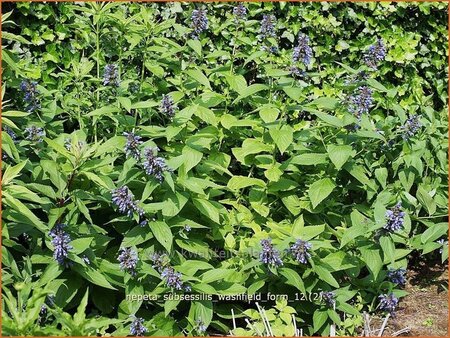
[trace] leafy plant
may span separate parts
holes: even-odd
[[[448,105],[447,4],[438,2],[298,3],[138,3],[102,2],[50,3],[21,2],[2,4],[2,81],[2,234],[3,334],[8,335],[150,335],[159,336],[224,334],[247,335],[291,335],[301,330],[304,335],[359,335],[363,312],[393,313],[404,295],[405,273],[422,258],[443,263],[448,259]],[[267,297],[286,294],[285,301],[266,299],[264,315],[254,302],[243,301],[238,295]],[[45,303],[48,309],[43,322],[39,313]]]

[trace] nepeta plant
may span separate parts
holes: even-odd
[[[134,249],[130,248],[121,248],[117,260],[118,260],[120,265],[120,269],[129,273],[133,276],[137,275],[136,267],[137,269],[137,264],[139,260],[137,252]]]
[[[401,130],[403,139],[407,140],[417,134],[420,129],[421,129],[422,125],[419,119],[419,116],[415,114],[411,114],[413,115],[409,115],[404,125],[401,126]]]
[[[385,58],[386,54],[386,48],[382,39],[377,39],[377,42],[373,45],[370,46],[364,56],[364,61],[366,65],[374,69],[377,69],[378,64]]]
[[[260,261],[265,264],[271,266],[281,266],[283,265],[283,261],[281,260],[279,251],[274,248],[271,242],[271,241],[270,237],[269,239],[264,239],[260,241],[261,247],[262,245],[262,250],[259,257]]]
[[[238,4],[238,5],[233,8],[233,14],[235,17],[236,22],[238,22],[241,20],[245,19],[245,18],[247,15],[247,8],[241,3]]]
[[[402,268],[398,269],[392,269],[388,270],[387,276],[388,278],[391,282],[402,286],[406,284],[406,270]]]
[[[133,194],[127,186],[123,186],[113,190],[112,193],[112,201],[118,208],[121,213],[126,214],[130,217],[136,212],[140,216],[144,215],[144,210],[138,205],[139,201],[135,199]]]
[[[357,88],[356,92],[349,98],[349,111],[354,114],[354,115],[358,120],[361,119],[362,115],[368,113],[373,102],[372,96],[373,90],[366,86],[362,86]]]
[[[191,27],[193,30],[193,38],[198,39],[200,34],[204,31],[208,29],[209,22],[208,21],[207,15],[207,11],[202,9],[195,9],[197,10],[193,10],[191,17]]]
[[[272,14],[265,14],[262,19],[261,22],[260,30],[260,34],[262,38],[276,37],[276,25],[277,21],[276,17]]]
[[[395,313],[396,308],[398,304],[398,298],[395,297],[394,294],[390,293],[391,294],[383,294],[378,297],[379,299],[379,305],[378,305],[380,310],[383,311],[390,313],[392,315],[396,314]]]
[[[143,319],[145,318],[135,317],[134,318],[130,326],[130,334],[134,336],[143,336],[148,330],[144,325],[145,320]]]
[[[323,291],[320,293],[320,297],[322,301],[326,306],[333,309],[336,303],[335,299],[336,295],[334,292],[330,291]]]
[[[307,264],[307,259],[311,257],[311,255],[308,251],[312,248],[312,244],[306,241],[304,241],[300,239],[298,239],[290,248],[290,252],[299,263],[303,264]]]
[[[405,214],[402,210],[401,203],[399,202],[391,209],[386,211],[386,216],[387,220],[385,226],[384,224],[384,229],[390,232],[393,232],[398,231],[402,229],[404,225],[404,218]]]
[[[169,94],[164,94],[162,97],[161,103],[160,106],[160,111],[163,115],[169,117],[167,118],[172,119],[175,115],[176,106],[175,105],[172,98]]]
[[[312,50],[312,49],[309,44],[310,43],[309,38],[309,37],[304,34],[300,33],[298,37],[298,46],[294,48],[292,58],[294,62],[296,62],[300,61],[306,66],[307,66],[311,63],[311,59],[313,55]]]
[[[54,252],[53,256],[56,261],[61,265],[68,266],[69,264],[67,260],[69,252],[73,248],[70,244],[71,240],[70,235],[63,229],[67,226],[64,224],[56,224],[49,232],[49,236],[52,238],[51,243],[54,248]]]
[[[394,313],[396,307],[407,307],[412,273],[422,260],[436,271],[443,270],[448,256],[448,110],[447,7],[446,3],[285,2],[207,3],[7,2],[2,5],[2,281],[2,336],[187,336],[191,335],[278,336],[325,336],[357,336],[364,330],[362,313]],[[239,296],[261,294],[261,301],[245,301]]]
[[[27,133],[26,139],[33,142],[42,142],[42,141],[45,136],[45,132],[43,128],[32,125],[33,126],[28,127],[25,129],[25,133]]]
[[[37,83],[36,81],[28,80],[23,80],[20,84],[20,88],[23,93],[23,99],[26,105],[26,110],[30,112],[32,112],[39,108],[40,108],[40,103],[38,95],[39,95],[39,91],[37,88]]]
[[[105,66],[104,70],[103,81],[103,85],[105,86],[109,86],[118,87],[120,83],[119,78],[119,74],[117,65],[113,64],[109,64]]]
[[[132,132],[124,132],[123,134],[126,138],[126,144],[124,150],[128,158],[129,155],[137,160],[140,160],[141,156],[140,145],[143,143],[140,136],[136,135]]]
[[[147,175],[154,176],[161,183],[164,179],[163,173],[172,171],[167,165],[164,158],[156,156],[158,149],[156,148],[147,148],[144,150],[143,161],[143,166]]]

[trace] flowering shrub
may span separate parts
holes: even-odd
[[[119,3],[22,3],[3,3],[2,224],[3,335],[153,335],[157,336],[229,334],[280,335],[329,335],[331,327],[342,335],[358,335],[363,311],[394,316],[403,296],[407,269],[417,263],[417,257],[444,262],[448,258],[447,105],[447,7],[446,3]],[[262,297],[258,304],[239,297]],[[268,295],[287,296],[273,300]]]

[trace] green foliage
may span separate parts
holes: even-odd
[[[362,311],[380,312],[378,295],[392,293],[400,299],[406,292],[387,277],[388,271],[415,265],[419,256],[444,263],[448,257],[448,237],[447,3],[324,3],[246,3],[247,17],[237,21],[233,14],[234,3],[45,3],[3,3],[2,216],[3,335],[107,335],[126,336],[133,332],[140,317],[148,335],[160,336],[221,334],[252,335],[267,333],[267,319],[275,335],[293,335],[297,327],[306,335],[328,335],[332,324],[339,335],[358,335]],[[255,294],[289,295],[289,300],[266,302],[263,316],[255,304],[236,300],[213,302],[224,295]],[[299,33],[307,34],[312,51],[311,64],[295,63],[301,76],[292,75],[292,55]],[[359,121],[348,105],[360,85],[371,89],[374,102]],[[365,65],[364,54],[380,37],[386,46],[386,55],[375,70]],[[261,240],[269,238],[284,266],[266,265],[261,261]],[[401,230],[385,232],[386,214],[399,202],[404,215]],[[208,29],[193,37],[191,23],[193,9],[207,9]],[[276,37],[260,37],[261,20],[266,13],[277,16]],[[63,223],[68,255],[60,263],[54,232]],[[291,253],[299,238],[313,245],[304,264]],[[124,207],[113,201],[119,188],[126,186],[133,195]],[[414,113],[422,126],[408,138],[403,127]],[[138,135],[137,154],[132,155],[126,132]],[[23,81],[36,82],[36,93],[26,99]],[[320,292],[335,292],[334,304],[328,307]],[[43,134],[32,138],[26,127],[41,127]],[[121,248],[129,248],[128,260],[119,257]],[[205,296],[201,299],[181,300],[174,296]],[[172,285],[165,276],[172,272],[176,278]],[[169,95],[173,102],[162,104],[163,95]],[[369,77],[354,82],[363,70]],[[131,300],[132,295],[150,297]]]

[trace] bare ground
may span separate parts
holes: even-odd
[[[405,289],[409,294],[401,299],[395,318],[391,318],[383,335],[390,336],[397,331],[407,327],[411,328],[408,333],[400,334],[403,336],[448,336],[448,267],[441,264],[428,264],[421,262],[418,267],[408,271],[407,282]]]

